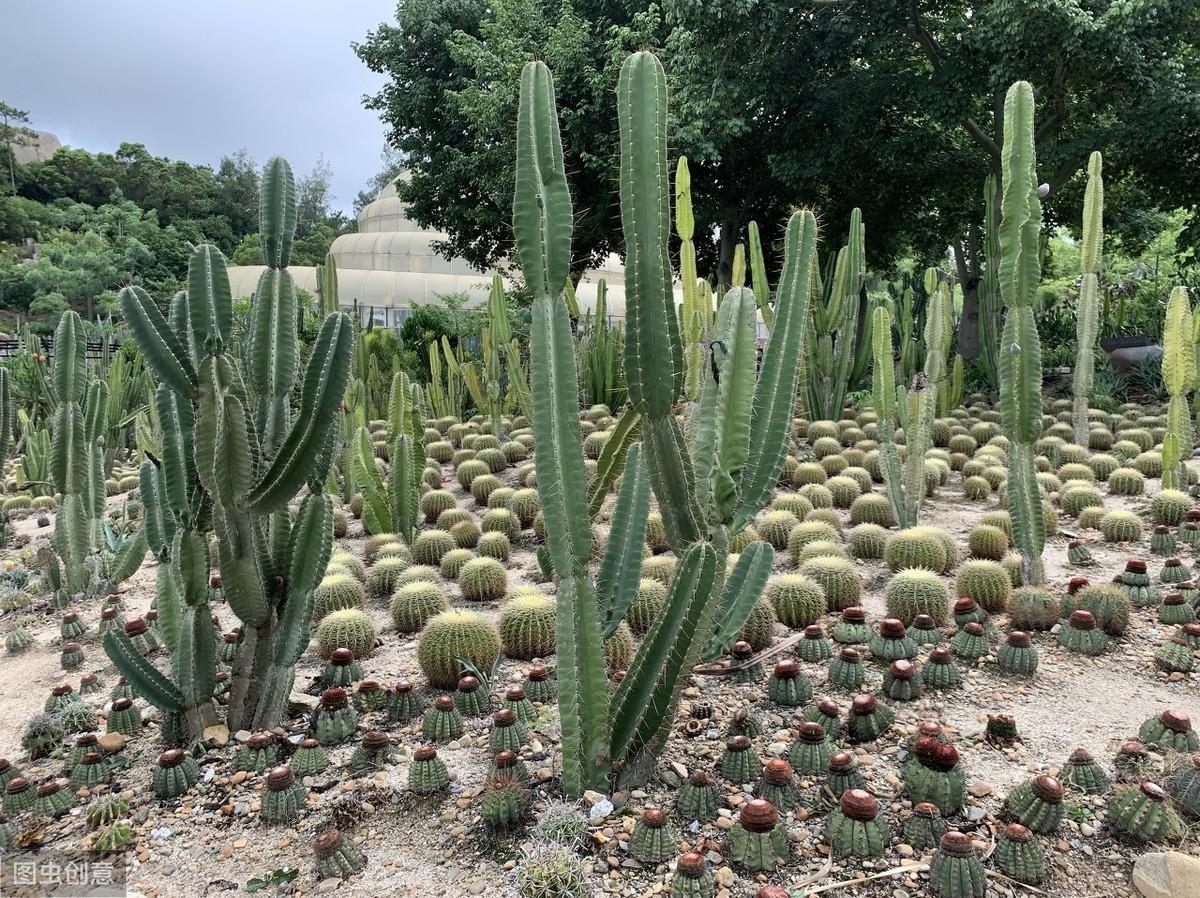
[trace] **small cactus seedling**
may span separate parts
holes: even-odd
[[[1003,644],[997,649],[996,656],[997,666],[1005,673],[1020,676],[1031,676],[1036,672],[1038,664],[1038,656],[1037,651],[1032,645],[1028,634],[1023,631],[1013,630],[1007,636]]]
[[[704,822],[717,817],[722,798],[722,793],[714,777],[706,771],[696,769],[689,776],[687,781],[681,786],[676,803],[676,812],[684,820],[697,820]]]
[[[986,890],[986,874],[970,835],[957,831],[948,831],[941,838],[930,868],[931,889],[938,898],[984,898]]]
[[[1177,844],[1183,837],[1187,827],[1172,806],[1167,792],[1156,784],[1144,779],[1139,785],[1120,788],[1115,793],[1109,804],[1108,819],[1114,831],[1134,841],[1153,844]]]
[[[199,779],[200,773],[196,761],[182,749],[174,748],[160,754],[153,778],[154,794],[161,800],[172,800],[178,798],[188,791]]]
[[[449,695],[440,695],[435,700],[432,706],[425,712],[422,722],[422,731],[425,736],[438,742],[448,742],[460,736],[463,731],[463,721],[460,713],[455,706],[454,699]]]
[[[764,799],[753,799],[742,806],[738,820],[730,830],[729,841],[729,852],[731,860],[753,873],[774,871],[778,864],[788,860],[789,850],[785,828],[779,825],[780,820],[778,810]]]
[[[349,738],[357,726],[358,715],[356,710],[349,701],[346,691],[340,687],[331,687],[323,691],[318,707],[313,713],[310,723],[310,732],[324,745],[336,744]]]
[[[391,749],[390,741],[386,733],[376,730],[371,730],[364,734],[362,741],[351,756],[348,767],[353,776],[360,777],[372,774],[377,771],[384,769],[395,761],[394,753]]]
[[[993,715],[989,713],[985,730],[985,739],[991,744],[1003,746],[1008,746],[1021,739],[1015,719],[1012,715],[1002,714]]]
[[[675,839],[670,830],[666,813],[657,808],[647,808],[642,813],[635,824],[629,847],[630,854],[637,860],[645,864],[656,865],[664,862],[675,854]]]
[[[830,662],[827,683],[852,692],[859,690],[865,682],[866,676],[866,670],[858,651],[849,647],[844,647]]]
[[[1046,877],[1046,863],[1044,853],[1030,829],[1018,823],[1012,823],[1005,827],[997,839],[995,854],[995,862],[1000,871],[1014,880],[1030,885],[1039,885]]]
[[[421,746],[413,753],[413,761],[409,769],[408,780],[409,789],[418,795],[428,795],[443,791],[449,787],[449,776],[445,764],[437,754],[436,750],[429,746]]]
[[[1108,776],[1085,748],[1077,748],[1072,752],[1062,770],[1061,778],[1064,786],[1069,789],[1090,795],[1102,793],[1109,787]]]
[[[823,627],[819,624],[812,624],[804,628],[803,638],[796,646],[797,657],[804,661],[811,663],[827,660],[832,657],[832,645],[826,635]]]
[[[1172,709],[1168,709],[1144,722],[1139,729],[1138,738],[1142,743],[1155,746],[1162,752],[1174,752],[1191,753],[1200,750],[1200,737],[1192,727],[1190,719],[1185,713]]]
[[[835,855],[865,858],[873,858],[881,855],[889,838],[888,829],[877,820],[880,810],[879,801],[862,789],[850,789],[840,796],[838,807],[833,810],[828,819],[825,832],[826,839]]]
[[[962,674],[949,647],[942,645],[932,649],[926,663],[921,669],[922,683],[925,688],[935,690],[945,690],[955,688],[962,684]]]
[[[311,736],[301,740],[291,757],[290,764],[296,775],[302,778],[319,774],[327,768],[329,763],[329,756],[319,741]]]
[[[315,858],[317,874],[320,879],[345,879],[359,872],[365,867],[366,858],[348,837],[335,828],[330,828],[319,834],[314,840],[312,845]]]
[[[522,785],[528,784],[530,780],[530,774],[528,768],[515,752],[508,750],[498,751],[494,756],[485,780],[488,785],[494,785],[514,783]]]
[[[783,707],[800,707],[811,701],[813,692],[811,683],[802,674],[796,660],[786,659],[777,663],[767,683],[768,698],[774,703]]]
[[[1009,793],[1005,805],[1005,812],[1011,817],[1033,832],[1044,835],[1055,832],[1064,817],[1063,786],[1056,778],[1042,774],[1020,784]]]
[[[676,873],[671,885],[670,898],[714,898],[714,880],[704,856],[694,851],[680,855],[676,865]]]
[[[797,739],[790,748],[788,760],[794,770],[803,775],[818,775],[825,773],[834,750],[827,736],[825,728],[818,723],[806,722],[800,725]]]
[[[852,741],[861,743],[875,741],[889,729],[894,721],[894,715],[887,706],[879,703],[875,696],[867,694],[860,694],[854,698],[846,726],[848,738]]]
[[[399,681],[389,690],[386,704],[389,721],[403,723],[420,716],[422,712],[421,701],[412,684],[406,681]]]
[[[839,799],[848,791],[854,789],[866,789],[866,783],[855,756],[852,752],[844,751],[837,751],[831,756],[825,786],[835,799]]]
[[[782,759],[769,759],[764,765],[762,774],[756,787],[755,794],[769,802],[783,812],[788,812],[795,807],[799,799],[799,791],[792,768],[788,762]]]
[[[905,842],[920,851],[936,847],[942,836],[948,831],[948,827],[937,806],[929,802],[918,802],[913,809],[913,815],[904,823],[903,834]]]
[[[514,828],[522,823],[526,815],[529,803],[529,795],[524,785],[514,781],[488,784],[485,788],[480,807],[482,819],[490,829],[498,831]]]

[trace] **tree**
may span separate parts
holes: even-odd
[[[367,184],[357,195],[354,202],[354,212],[356,216],[366,205],[375,200],[384,187],[393,182],[405,169],[405,160],[403,154],[390,145],[385,144],[380,158],[381,164],[380,170],[368,180]]]
[[[36,133],[31,128],[25,127],[31,120],[28,111],[17,108],[0,100],[0,138],[3,142],[7,157],[12,190],[16,192],[15,160],[14,145],[19,146],[27,145],[32,139],[36,138]]]
[[[309,174],[298,179],[296,184],[297,202],[297,237],[302,238],[310,233],[317,225],[330,215],[332,167],[322,154],[320,155]]]

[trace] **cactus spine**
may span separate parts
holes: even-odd
[[[1164,489],[1186,489],[1189,480],[1185,460],[1190,456],[1194,440],[1187,396],[1195,387],[1196,375],[1195,345],[1193,341],[1194,321],[1186,287],[1173,288],[1168,301],[1164,322],[1162,370],[1164,384],[1170,396],[1167,412],[1167,432],[1163,438],[1163,468],[1162,479]]]
[[[224,596],[242,623],[242,641],[234,661],[227,722],[230,729],[264,730],[277,725],[285,711],[296,662],[308,641],[312,590],[321,579],[332,545],[332,504],[323,490],[333,458],[336,414],[348,381],[353,327],[348,316],[334,312],[323,321],[301,382],[297,383],[297,302],[287,266],[296,222],[295,191],[291,168],[275,157],[265,167],[261,185],[260,226],[266,267],[255,294],[250,316],[250,352],[243,368],[230,353],[234,338],[231,294],[223,256],[213,245],[197,246],[190,259],[187,293],[175,297],[169,324],[143,289],[128,286],[120,292],[121,307],[138,344],[161,383],[155,402],[164,435],[161,469],[147,462],[142,470],[147,542],[161,561],[158,596],[160,621],[174,666],[174,682],[143,661],[131,641],[116,629],[105,636],[105,651],[138,692],[164,712],[185,716],[189,737],[196,740],[211,721],[213,670],[211,614],[207,606],[209,571],[206,530],[215,530]],[[287,505],[306,484],[308,490],[293,524]],[[293,390],[298,387],[298,411],[292,419]]]
[[[1088,446],[1088,401],[1092,386],[1094,363],[1094,347],[1098,332],[1099,304],[1099,274],[1102,262],[1103,226],[1103,195],[1102,158],[1100,152],[1092,152],[1088,165],[1088,179],[1084,201],[1081,259],[1082,277],[1077,315],[1077,357],[1073,381],[1073,408],[1072,412],[1075,444]],[[1190,328],[1186,340],[1191,341]]]
[[[529,63],[522,72],[513,217],[518,254],[533,300],[530,355],[537,475],[550,555],[559,578],[556,615],[564,791],[575,797],[587,788],[604,788],[612,763],[631,779],[641,777],[666,740],[680,688],[720,620],[722,630],[741,627],[759,595],[774,556],[770,549],[744,553],[728,579],[724,570],[729,534],[744,530],[770,494],[782,468],[795,393],[816,234],[812,213],[795,213],[787,228],[784,268],[774,309],[774,325],[758,378],[754,348],[755,295],[748,289],[733,288],[720,306],[715,329],[720,348],[705,371],[688,444],[673,411],[684,386],[683,352],[672,296],[667,240],[670,216],[666,163],[666,78],[660,62],[646,51],[624,61],[617,92],[621,136],[620,197],[627,252],[625,370],[632,411],[641,418],[642,442],[630,445],[609,538],[595,583],[588,576],[591,542],[577,403],[577,378],[564,288],[570,260],[571,202],[565,175],[550,72],[542,63]],[[609,701],[601,636],[615,629],[637,590],[641,542],[646,526],[648,484],[657,497],[667,539],[679,558],[666,601]]]
[[[1038,196],[1034,136],[1034,101],[1031,84],[1021,81],[1011,86],[1005,99],[1000,231],[1000,291],[1008,312],[1004,324],[999,362],[1001,415],[1004,432],[1010,439],[1006,496],[1012,523],[1014,547],[1021,553],[1024,583],[1037,586],[1044,581],[1042,554],[1046,537],[1040,489],[1036,479],[1035,444],[1041,433],[1041,399],[1042,371],[1040,343],[1034,313],[1034,304],[1040,279],[1039,236],[1041,225],[1041,204]]]

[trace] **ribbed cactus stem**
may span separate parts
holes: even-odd
[[[1167,432],[1163,438],[1163,487],[1169,489],[1185,489],[1188,484],[1187,458],[1191,456],[1194,440],[1187,396],[1196,386],[1196,369],[1195,346],[1193,339],[1194,323],[1187,288],[1180,286],[1173,289],[1169,298],[1164,320],[1162,371],[1164,385],[1170,397],[1167,412]]]
[[[1103,221],[1103,197],[1102,158],[1100,152],[1092,152],[1088,165],[1088,180],[1084,198],[1083,229],[1081,248],[1081,283],[1077,315],[1077,357],[1073,380],[1073,423],[1075,444],[1088,446],[1088,402],[1092,387],[1094,367],[1094,346],[1098,334],[1099,314],[1099,277],[1102,261]]]
[[[1008,312],[1004,324],[999,362],[1002,427],[1010,440],[1007,503],[1012,520],[1013,542],[1022,557],[1023,578],[1028,585],[1040,585],[1044,580],[1042,557],[1045,539],[1045,526],[1035,464],[1035,444],[1041,432],[1041,401],[1042,371],[1040,343],[1034,313],[1036,294],[1040,281],[1039,237],[1041,225],[1041,211],[1036,174],[1033,89],[1028,82],[1017,82],[1010,87],[1005,100],[1002,169],[999,287]]]

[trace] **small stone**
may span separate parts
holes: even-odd
[[[331,877],[323,879],[319,882],[317,888],[319,892],[326,893],[332,892],[339,888],[342,884],[342,880],[337,877]]]
[[[478,895],[482,894],[486,887],[485,882],[481,879],[472,879],[466,885],[466,889],[469,895]]]
[[[723,866],[718,869],[714,878],[717,884],[725,888],[729,888],[733,886],[736,881],[736,876],[733,870],[727,866]]]
[[[978,798],[986,797],[992,794],[994,790],[993,787],[985,783],[973,783],[968,787],[968,791],[971,796]]]
[[[914,857],[915,852],[912,846],[906,843],[900,843],[897,847],[898,853],[903,857]]]
[[[1141,855],[1134,864],[1132,879],[1134,885],[1143,898],[1188,898],[1200,895],[1200,859],[1173,851],[1163,852],[1153,852]]]
[[[614,806],[612,802],[605,798],[601,797],[598,801],[593,804],[589,812],[589,820],[596,821],[604,819],[614,811]]]

